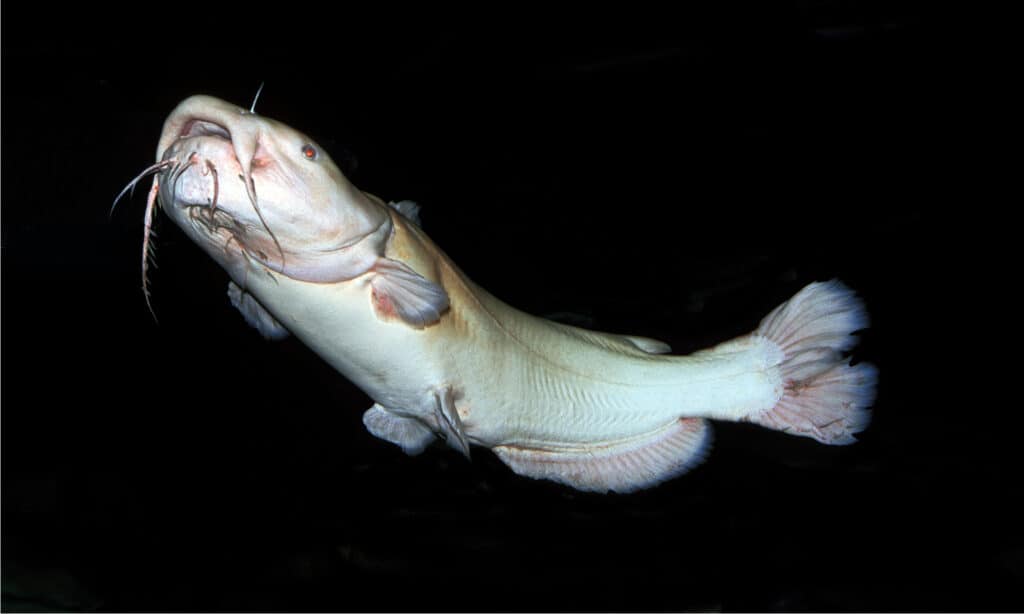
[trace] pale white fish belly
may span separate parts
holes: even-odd
[[[380,320],[371,309],[370,289],[365,276],[341,283],[317,284],[298,281],[279,275],[270,275],[252,270],[247,280],[247,288],[285,327],[329,364],[358,386],[376,401],[390,409],[413,412],[427,401],[433,388],[443,381],[443,370],[430,350],[433,332],[415,330],[406,326],[397,326]]]
[[[454,389],[467,436],[476,443],[491,446],[503,444],[565,446],[602,442],[646,435],[675,419],[693,417],[731,420],[771,406],[782,396],[782,384],[776,369],[769,368],[774,344],[760,337],[744,337],[689,356],[652,355],[637,351],[629,353],[569,339],[543,321],[508,308],[499,331],[489,330],[467,337],[437,338],[443,327],[418,330],[381,321],[370,306],[369,287],[363,277],[337,284],[314,284],[251,270],[246,287],[292,333],[384,407],[396,412],[422,415],[431,411],[431,392],[448,385]]]

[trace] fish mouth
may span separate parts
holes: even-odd
[[[222,151],[218,153],[228,153],[233,160],[238,161],[238,156],[234,149],[230,130],[224,125],[205,119],[196,117],[186,120],[172,142],[165,148],[161,160],[175,160],[180,165],[186,167],[194,162],[192,156],[198,153],[200,148],[206,150],[210,149],[210,143],[217,143],[216,147]],[[208,153],[204,152],[205,163],[210,165]],[[196,146],[190,148],[190,143]]]
[[[231,141],[231,134],[229,129],[222,125],[206,119],[192,118],[185,122],[176,137],[176,140],[181,140],[193,137],[216,137]]]
[[[191,117],[184,121],[172,140],[165,149],[160,159],[167,165],[161,171],[161,194],[163,203],[187,211],[190,218],[197,210],[205,209],[210,219],[216,214],[219,218],[228,214],[220,208],[226,201],[222,179],[240,169],[241,164],[233,143],[231,130],[223,124],[202,117]]]
[[[234,214],[240,208],[238,192],[224,185],[223,176],[228,173],[227,164],[235,161],[229,133],[223,126],[196,118],[183,126],[179,136],[166,149],[162,158],[162,168],[158,175],[160,201],[169,214],[182,220],[188,220],[195,229],[212,238],[226,234],[240,243],[246,227]]]
[[[264,166],[246,152],[240,154],[235,134],[230,128],[231,122],[224,123],[201,115],[183,118],[179,128],[170,134],[174,136],[161,157],[169,165],[163,170],[160,185],[161,201],[169,205],[168,211],[177,210],[181,220],[188,220],[190,227],[207,241],[225,251],[233,244],[272,269],[283,270],[285,266],[285,251],[273,229],[268,225],[260,206],[252,171]],[[267,237],[252,232],[254,226],[262,228]],[[249,207],[256,217],[241,214]],[[253,155],[260,147],[257,139],[253,144]],[[240,180],[244,189],[240,191],[236,179]]]
[[[187,141],[180,140],[174,142],[167,150],[163,159],[166,164],[160,174],[161,203],[181,209],[208,208],[215,210],[223,203],[220,186],[218,165],[196,147],[190,147]]]

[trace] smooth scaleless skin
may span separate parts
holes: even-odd
[[[491,448],[519,474],[558,481],[580,489],[625,492],[653,485],[681,473],[703,458],[710,430],[705,419],[747,420],[833,443],[848,443],[866,425],[875,373],[868,365],[849,366],[837,354],[854,343],[849,333],[867,323],[861,305],[839,283],[813,284],[770,315],[757,332],[688,356],[669,356],[665,344],[648,339],[588,331],[538,318],[510,307],[471,282],[418,227],[413,203],[388,204],[355,188],[317,144],[294,129],[213,97],[193,96],[182,102],[166,120],[157,150],[157,162],[166,161],[153,185],[162,209],[230,274],[229,296],[249,322],[271,339],[292,333],[376,401],[363,417],[368,430],[415,455],[439,436],[468,456],[470,444]]]

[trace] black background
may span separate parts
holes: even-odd
[[[959,393],[958,316],[980,289],[959,263],[974,247],[958,224],[965,206],[956,181],[964,105],[971,100],[954,34],[902,3],[803,2],[722,4],[657,15],[636,8],[556,14],[480,13],[361,15],[340,4],[335,15],[306,2],[214,16],[209,9],[177,4],[131,20],[92,9],[16,14],[5,6],[3,21],[2,417],[4,609],[205,610],[1019,610],[1024,561],[1017,473],[996,456],[1007,406],[982,405]],[[372,402],[295,340],[267,344],[229,307],[224,273],[163,218],[158,223],[153,322],[140,293],[142,193],[107,215],[114,194],[152,160],[163,117],[188,94],[208,93],[246,106],[265,80],[257,111],[308,132],[329,150],[358,186],[389,200],[418,200],[425,229],[474,280],[518,308],[599,329],[660,338],[684,353],[748,332],[766,312],[812,280],[839,277],[863,295],[874,320],[855,356],[878,364],[882,376],[873,424],[853,447],[835,448],[745,425],[717,424],[714,449],[705,465],[656,489],[628,496],[584,494],[515,476],[484,448],[469,462],[438,446],[413,459],[364,432],[359,416]]]

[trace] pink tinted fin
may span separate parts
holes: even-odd
[[[852,366],[844,363],[840,363],[806,381],[787,381],[784,395],[771,410],[748,417],[749,421],[794,435],[810,437],[822,443],[836,445],[846,445],[856,442],[855,434],[864,430],[870,422],[869,408],[874,400],[877,370],[873,365],[862,363]]]
[[[781,351],[776,366],[780,370],[784,388],[782,397],[772,408],[745,416],[743,420],[796,435],[810,437],[827,444],[843,445],[855,442],[853,435],[865,429],[870,421],[870,408],[875,398],[878,369],[867,363],[853,365],[841,354],[855,345],[858,339],[850,334],[868,326],[868,318],[864,306],[851,289],[836,280],[811,283],[764,318],[755,334],[774,342]]]
[[[398,319],[415,328],[423,328],[437,322],[449,305],[448,295],[442,287],[428,280],[400,261],[381,257],[374,265],[373,270],[374,275],[371,281],[373,303],[377,315],[385,320]]]
[[[436,438],[432,430],[415,418],[401,416],[389,411],[377,403],[363,414],[363,422],[369,432],[375,436],[400,446],[407,455],[418,455]]]
[[[708,421],[698,418],[684,418],[676,420],[652,433],[631,439],[580,446],[575,449],[549,450],[508,445],[502,445],[492,448],[498,457],[518,474],[537,479],[547,479],[585,491],[626,493],[650,487],[684,473],[702,461],[710,445],[711,431]]]
[[[228,295],[232,305],[239,310],[246,322],[258,330],[263,337],[269,340],[281,340],[288,336],[289,332],[249,293],[243,290],[233,282],[229,282],[228,289]]]

